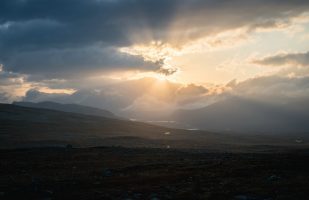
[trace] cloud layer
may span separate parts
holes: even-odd
[[[235,80],[226,84],[185,84],[151,78],[142,78],[130,77],[132,72],[150,72],[166,76],[182,72],[182,65],[172,66],[169,62],[172,57],[220,48],[225,55],[224,47],[232,46],[246,41],[256,33],[279,30],[301,23],[309,14],[309,1],[305,0],[190,0],[52,0],[0,0],[0,102],[11,102],[16,100],[35,101],[55,101],[65,103],[77,103],[104,108],[127,116],[152,117],[170,113],[179,108],[194,108],[206,106],[214,102],[234,96],[239,96],[267,102],[271,104],[292,102],[292,98],[301,100],[309,98],[308,82],[309,70],[305,69],[309,64],[309,52],[276,54],[254,60],[253,63],[260,65],[284,67],[289,66],[276,74],[260,76],[239,82]],[[202,66],[216,68],[216,64],[227,61],[221,54],[216,63],[211,66]],[[109,78],[118,72],[130,74],[125,78],[119,76],[113,79]],[[190,69],[190,64],[196,61],[193,55],[186,64],[187,73]],[[247,47],[234,53],[241,54],[245,51],[255,51]],[[247,65],[243,57],[239,65]]]
[[[262,65],[273,66],[283,66],[288,65],[305,66],[309,66],[309,52],[304,52],[306,53],[284,53],[266,57],[265,58],[253,60],[253,63]]]
[[[119,68],[123,68],[151,70],[156,70],[161,67],[151,63],[142,63],[143,59],[122,55],[117,52],[117,48],[129,46],[140,43],[146,44],[154,40],[159,40],[175,47],[180,47],[197,39],[218,34],[227,31],[242,28],[248,32],[260,29],[278,28],[281,23],[285,24],[308,10],[309,2],[304,0],[291,1],[287,0],[249,1],[236,0],[232,1],[222,0],[217,1],[203,0],[188,1],[184,0],[159,0],[155,1],[149,0],[58,0],[51,1],[46,0],[1,0],[0,5],[0,61],[7,71],[48,74],[57,77],[59,68],[68,74],[83,72],[89,69],[90,71]]]

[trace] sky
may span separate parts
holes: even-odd
[[[65,103],[76,103],[109,109],[113,112],[133,117],[158,116],[180,109],[193,109],[203,107],[231,96],[239,96],[275,104],[282,104],[296,99],[306,101],[309,96],[309,1],[301,0],[138,0],[0,0],[0,103],[10,103],[16,101],[53,101]]]

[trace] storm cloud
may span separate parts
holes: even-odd
[[[89,75],[102,71],[104,72],[112,70],[116,71],[119,70],[129,70],[129,69],[154,71],[155,70],[159,70],[160,66],[157,63],[145,62],[142,58],[125,54],[118,51],[112,48],[102,48],[98,46],[93,46],[91,47],[69,49],[50,49],[43,51],[38,51],[22,52],[14,56],[4,60],[6,64],[5,67],[9,68],[12,71],[34,75],[47,74],[47,78],[66,78]]]
[[[223,0],[215,1],[209,1],[196,0],[192,1],[178,0],[159,0],[155,1],[149,0],[56,0],[52,1],[46,0],[1,0],[0,5],[0,61],[7,71],[21,72],[30,74],[35,73],[47,74],[57,78],[59,69],[64,70],[63,75],[88,71],[96,71],[119,69],[118,68],[156,71],[163,67],[152,63],[143,62],[142,58],[131,56],[125,56],[117,52],[117,48],[159,40],[165,43],[180,47],[189,41],[235,29],[242,28],[249,32],[261,28],[276,28],[279,23],[288,23],[294,18],[308,11],[309,2],[303,0],[291,1],[287,0],[249,1],[236,0],[232,1]]]
[[[292,102],[293,98],[301,100],[309,99],[308,70],[303,66],[308,66],[308,52],[300,53],[271,54],[272,48],[243,48],[248,51],[244,57],[253,51],[266,50],[272,56],[255,59],[254,64],[275,66],[296,65],[299,69],[289,68],[277,74],[259,76],[259,69],[238,70],[236,75],[231,72],[207,70],[227,61],[236,54],[242,54],[242,48],[227,53],[224,48],[252,42],[256,35],[279,30],[308,22],[309,1],[301,0],[189,0],[41,0],[0,0],[0,7],[0,99],[2,103],[22,100],[35,102],[46,101],[54,101],[62,103],[75,103],[108,109],[122,116],[141,118],[161,117],[178,109],[200,108],[234,96],[254,99],[272,104]],[[218,79],[219,83],[208,83],[211,73]],[[234,63],[241,66],[247,64],[245,58]],[[245,78],[239,82],[236,80],[241,72]],[[220,51],[221,55],[210,54],[216,50]],[[299,53],[305,48],[294,50]],[[195,74],[192,70],[200,70]],[[222,81],[221,75],[225,77]],[[254,67],[261,67],[250,64]]]

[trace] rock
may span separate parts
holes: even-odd
[[[106,177],[111,177],[113,174],[111,170],[109,169],[105,169],[103,172],[103,176]]]
[[[267,180],[270,181],[277,181],[281,179],[281,177],[276,175],[272,175],[268,177]]]
[[[141,199],[142,195],[141,193],[134,193],[133,195],[134,199]]]
[[[32,177],[31,179],[31,183],[33,191],[38,191],[40,187],[40,179],[36,177]]]
[[[251,200],[253,199],[245,195],[238,195],[233,198],[236,200]]]
[[[303,143],[303,140],[299,138],[294,141],[297,143]]]
[[[102,183],[98,181],[97,181],[92,184],[96,185],[100,185]]]
[[[255,196],[242,195],[238,195],[233,198],[236,200],[272,200],[272,198],[259,197]]]
[[[157,197],[159,196],[155,193],[151,193],[153,194],[150,194],[150,200],[161,200]]]
[[[50,197],[55,193],[53,191],[49,190],[45,190],[42,192],[45,197]]]

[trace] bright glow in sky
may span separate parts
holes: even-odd
[[[269,94],[291,98],[301,94],[309,96],[307,81],[309,74],[309,2],[304,0],[295,1],[283,0],[270,0],[266,1],[254,0],[247,1],[237,0],[208,1],[200,0],[189,1],[185,0],[142,0],[130,1],[124,0],[110,1],[74,0],[74,7],[71,0],[55,1],[41,0],[39,5],[36,0],[21,1],[17,0],[1,0],[0,7],[0,102],[10,102],[18,100],[36,101],[53,100],[61,102],[78,103],[111,109],[116,112],[160,108],[164,110],[195,107],[208,105],[229,95],[252,96],[262,99]],[[276,87],[275,91],[269,90]]]
[[[283,52],[289,53],[292,52],[306,52],[309,48],[309,19],[307,15],[296,18],[289,23],[285,23],[279,24],[276,28],[261,30],[256,32],[248,33],[244,30],[240,29],[221,33],[214,36],[207,37],[200,39],[191,41],[183,45],[173,45],[159,41],[153,41],[149,44],[141,44],[120,48],[120,51],[135,56],[141,56],[145,61],[149,61],[160,64],[163,68],[178,72],[171,76],[173,77],[166,77],[165,79],[186,83],[197,83],[202,84],[206,83],[223,84],[235,79],[242,81],[253,77],[276,73],[277,69],[257,65],[252,63],[252,59],[262,57],[268,55],[274,55]],[[140,73],[137,77],[147,76],[156,77],[160,79],[164,79],[164,77],[150,73]]]

